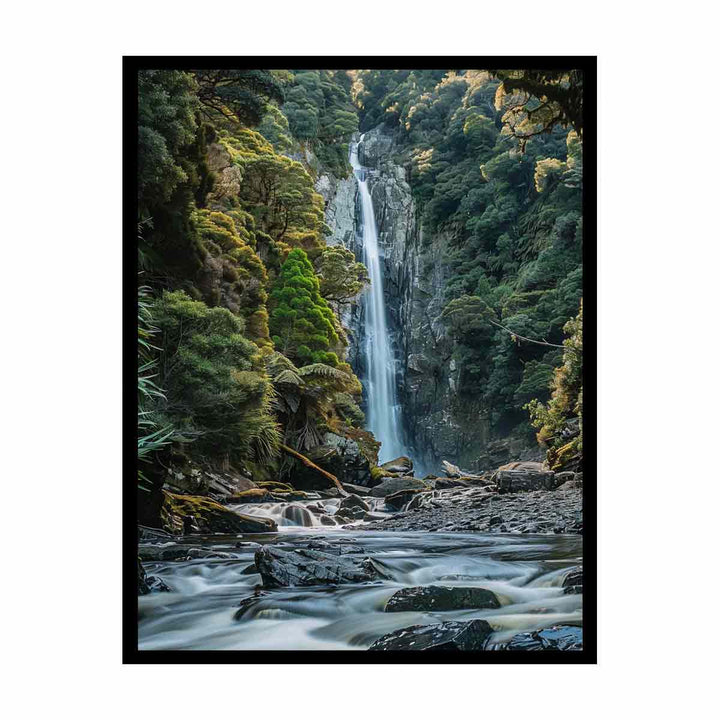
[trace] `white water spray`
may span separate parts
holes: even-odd
[[[406,453],[401,440],[399,407],[397,398],[395,361],[388,333],[377,233],[373,204],[367,181],[367,171],[359,164],[358,147],[363,142],[364,134],[358,143],[351,144],[350,159],[358,184],[361,203],[363,230],[363,260],[368,270],[371,283],[365,298],[365,355],[367,370],[366,384],[368,403],[367,427],[382,444],[380,452],[380,462],[386,462]]]

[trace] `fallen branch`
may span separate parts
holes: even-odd
[[[279,447],[282,451],[299,460],[307,467],[318,472],[326,478],[332,481],[337,488],[341,496],[347,497],[349,494],[343,487],[337,477],[321,468],[306,457],[295,450],[286,445],[280,443]]]
[[[582,354],[581,350],[572,346],[555,344],[544,341],[540,341],[522,336],[508,328],[495,321],[490,320],[490,323],[498,327],[511,334],[515,338],[539,345],[577,352],[578,354]]]

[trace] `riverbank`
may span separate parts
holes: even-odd
[[[419,505],[395,514],[384,519],[362,525],[361,530],[448,532],[581,534],[583,526],[583,504],[582,489],[573,487],[566,489],[561,488],[551,491],[543,490],[506,494],[491,492],[478,488],[460,488],[434,492]]]

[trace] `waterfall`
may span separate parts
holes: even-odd
[[[367,393],[367,427],[382,444],[379,462],[386,462],[406,453],[401,440],[401,422],[397,397],[395,360],[387,329],[387,321],[383,287],[383,283],[373,202],[368,186],[366,169],[359,164],[358,149],[363,140],[364,134],[358,143],[352,143],[350,147],[350,159],[358,184],[362,215],[363,259],[370,277],[370,286],[364,297],[365,319],[365,344],[364,349],[367,372],[365,382]]]

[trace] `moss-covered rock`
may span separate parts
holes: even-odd
[[[177,534],[196,532],[203,533],[250,533],[273,532],[277,530],[277,525],[272,519],[247,516],[239,514],[205,497],[178,495],[164,491],[164,501],[161,513],[163,528],[168,531]]]
[[[290,502],[309,499],[308,493],[302,491],[290,489],[292,490],[276,490],[271,492],[271,498],[276,501],[283,502]]]
[[[371,478],[371,482],[370,486],[373,487],[381,483],[385,477],[393,477],[395,474],[391,473],[379,466],[374,466],[370,468]]]
[[[285,491],[292,491],[295,489],[289,484],[277,481],[257,481],[257,486],[270,492]]]

